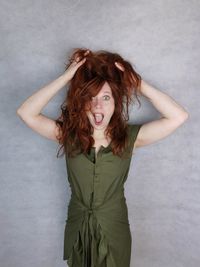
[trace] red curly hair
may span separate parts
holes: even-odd
[[[140,93],[141,77],[133,68],[129,62],[125,60],[118,54],[102,50],[95,52],[90,51],[86,56],[84,54],[88,49],[75,48],[70,58],[65,70],[66,70],[74,59],[79,58],[79,61],[86,57],[85,63],[80,66],[73,77],[68,84],[69,88],[67,91],[66,98],[60,107],[61,109],[61,114],[58,119],[55,120],[60,129],[57,138],[61,146],[57,154],[58,157],[60,149],[64,147],[64,153],[72,157],[80,153],[88,153],[91,148],[94,144],[94,140],[91,135],[93,132],[93,128],[86,114],[86,110],[90,110],[92,97],[96,96],[106,81],[110,86],[115,103],[115,109],[108,126],[105,131],[106,136],[110,136],[112,141],[110,145],[114,155],[122,156],[125,149],[128,143],[128,126],[126,122],[129,120],[129,115],[128,108],[130,103],[134,102],[134,95],[140,104],[137,93]],[[124,71],[119,70],[114,63],[117,62],[123,66]]]

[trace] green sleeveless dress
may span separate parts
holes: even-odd
[[[67,260],[68,267],[130,267],[131,251],[131,245],[132,241],[128,216],[128,211],[126,201],[124,194],[124,184],[127,178],[134,147],[134,143],[140,128],[142,124],[128,124],[129,142],[128,156],[125,160],[113,154],[109,144],[107,147],[101,146],[98,152],[96,162],[95,161],[95,148],[92,147],[90,153],[86,155],[81,153],[74,158],[65,156],[69,183],[71,190],[71,198],[69,202],[64,233],[64,247],[63,260]]]

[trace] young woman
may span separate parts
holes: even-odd
[[[124,194],[124,184],[127,178],[134,149],[153,143],[164,138],[172,133],[185,122],[188,117],[186,110],[174,101],[171,97],[146,83],[134,69],[129,62],[123,59],[120,55],[102,50],[95,53],[85,49],[76,49],[73,54],[65,71],[61,76],[32,95],[18,108],[17,113],[25,123],[35,131],[44,136],[61,144],[64,149],[69,181],[72,193],[68,208],[64,240],[64,258],[70,267],[129,267],[131,256],[131,235],[128,218],[128,213],[126,201]],[[137,94],[141,94],[149,99],[154,106],[161,114],[162,118],[143,124],[129,124],[128,106]],[[62,112],[60,118],[53,120],[43,115],[41,111],[54,95],[67,84],[69,84],[66,98],[61,107]]]

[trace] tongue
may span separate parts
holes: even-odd
[[[95,118],[96,123],[97,122],[101,122],[103,119],[103,115],[96,115],[94,116]]]

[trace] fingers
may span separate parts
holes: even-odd
[[[81,63],[79,64],[81,64],[85,62],[86,58],[84,58],[80,61],[79,62],[80,58],[81,57],[76,57],[78,58],[74,59],[74,62],[77,64]],[[88,49],[84,54],[85,57],[90,51]]]
[[[81,61],[77,62],[76,63],[78,67],[83,64],[86,60],[86,58],[83,58]]]
[[[115,66],[122,71],[124,71],[124,67],[120,64],[121,63],[115,62]]]
[[[79,62],[77,63],[81,65],[82,64],[86,61],[86,58],[84,58]]]
[[[91,50],[87,50],[84,54],[85,55],[87,55],[90,51]]]

